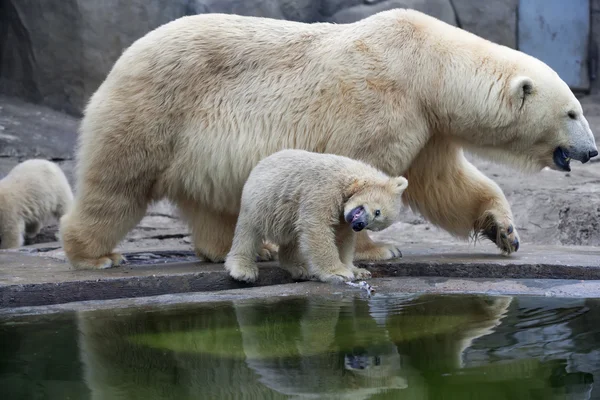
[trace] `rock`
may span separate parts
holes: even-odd
[[[0,96],[0,157],[20,159],[35,158],[42,158],[54,160],[65,160],[73,158],[73,150],[77,136],[78,119],[72,117],[43,106],[38,106],[12,98]]]
[[[348,8],[338,12],[330,18],[330,22],[341,23],[352,23],[379,12],[396,8],[408,8],[420,11],[455,26],[457,25],[455,14],[450,0],[386,0],[388,1],[379,2],[372,4],[363,4]]]
[[[518,0],[504,0],[484,1],[462,0],[452,0],[456,13],[458,22],[460,27],[493,42],[513,48],[517,48],[517,16]]]
[[[282,19],[304,22],[314,22],[320,19],[319,1],[313,0],[213,0],[193,0],[195,13],[222,13]]]
[[[344,9],[350,8],[361,4],[372,3],[378,2],[379,1],[359,0],[321,0],[321,13],[326,17],[330,17],[340,11]]]
[[[3,5],[0,24],[6,26],[0,44],[0,92],[20,97],[77,115],[81,112],[86,101],[103,80],[115,61],[126,47],[149,31],[188,12],[188,0],[111,0],[95,1],[75,0],[49,1],[27,0],[1,0]]]

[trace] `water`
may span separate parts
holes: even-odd
[[[143,399],[275,399],[298,398],[351,399],[600,399],[600,300],[517,297],[435,296],[405,297],[378,294],[371,298],[296,298],[283,300],[226,302],[153,309],[90,311],[31,317],[11,317],[0,320],[0,399],[92,399],[96,400]]]

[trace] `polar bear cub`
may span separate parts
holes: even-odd
[[[279,259],[281,267],[288,270],[294,278],[314,278],[326,282],[332,282],[366,278],[371,275],[367,270],[355,267],[352,262],[355,244],[355,233],[365,229],[376,231],[386,228],[396,220],[400,211],[402,194],[409,184],[404,177],[390,177],[368,164],[338,155],[316,153],[300,150],[283,150],[265,158],[253,169],[243,189],[240,214],[236,225],[232,247],[226,258],[225,268],[235,280],[254,282],[259,275],[255,260],[265,239],[279,245]],[[398,250],[392,256],[401,255]]]
[[[57,221],[68,211],[73,201],[73,196],[71,188],[65,175],[59,166],[52,162],[41,159],[30,159],[19,164],[12,169],[7,176],[0,180],[0,249],[18,248],[24,244],[24,236],[31,238],[35,237],[46,223],[54,217]]]

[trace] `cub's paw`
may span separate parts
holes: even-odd
[[[371,272],[364,268],[360,268],[352,265],[351,270],[354,273],[355,279],[362,280],[371,278]]]
[[[258,261],[276,261],[278,258],[278,246],[275,245],[267,242],[264,242],[261,249],[258,254]]]
[[[253,264],[249,263],[244,263],[236,261],[230,260],[225,260],[225,268],[229,273],[232,278],[238,281],[246,282],[251,283],[256,281],[258,277],[259,271],[257,266]]]
[[[375,243],[374,246],[356,251],[354,257],[354,261],[380,261],[403,257],[402,256],[402,253],[399,247],[395,245],[382,243]]]
[[[341,283],[355,280],[356,279],[354,274],[351,270],[344,266],[341,266],[336,268],[318,272],[314,274],[315,278],[322,282],[331,283]]]
[[[490,212],[482,217],[481,222],[477,223],[475,228],[479,235],[488,239],[495,243],[500,248],[503,253],[508,254],[518,251],[520,244],[519,236],[515,227],[511,219],[507,218],[499,218]]]
[[[291,275],[293,279],[298,280],[309,280],[313,277],[312,276],[309,271],[304,265],[298,264],[293,264],[295,265],[287,266],[288,265],[282,267],[287,270]]]

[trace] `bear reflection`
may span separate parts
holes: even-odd
[[[299,299],[253,303],[239,302],[200,307],[192,309],[142,313],[88,312],[79,314],[80,346],[86,381],[94,399],[209,399],[216,398],[257,399],[277,399],[292,396],[322,398],[368,399],[375,395],[402,393],[403,398],[428,399],[429,371],[452,370],[462,367],[461,355],[474,339],[490,333],[499,322],[511,302],[511,298],[449,297],[389,298],[377,295],[367,301],[358,299]]]

